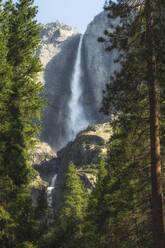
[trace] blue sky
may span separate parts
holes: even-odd
[[[37,17],[38,21],[44,24],[48,23],[49,22],[54,22],[57,20],[74,28],[76,28],[83,32],[85,31],[88,24],[93,20],[94,16],[101,12],[103,9],[103,7],[105,0],[35,0],[35,5],[38,5],[38,9],[39,11]]]

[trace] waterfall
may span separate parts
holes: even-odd
[[[50,207],[51,209],[52,205],[52,192],[55,187],[56,177],[57,179],[57,174],[55,174],[52,179],[51,184],[47,189],[47,197],[48,207]]]
[[[69,140],[73,140],[76,136],[79,131],[83,129],[89,125],[89,121],[86,118],[85,113],[81,102],[82,88],[81,82],[82,84],[81,78],[82,74],[81,67],[81,52],[83,37],[83,35],[81,35],[78,48],[76,59],[75,63],[71,80],[71,95],[68,106],[69,108],[69,116],[67,125],[68,129]]]
[[[71,96],[68,105],[69,110],[68,113],[69,118],[68,116],[67,128],[69,141],[74,139],[79,131],[83,129],[89,125],[89,121],[86,118],[85,113],[83,107],[81,103],[82,90],[81,81],[82,72],[81,71],[81,52],[83,37],[83,35],[81,35],[79,43],[78,48],[76,59],[72,75],[71,82]],[[57,176],[57,174],[55,174],[52,179],[51,184],[47,189],[47,197],[48,207],[52,208],[52,192],[54,188]]]

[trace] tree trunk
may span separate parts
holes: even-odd
[[[158,94],[158,84],[156,74],[156,62],[154,45],[153,30],[153,11],[152,0],[146,0],[146,4],[145,8],[146,14],[146,34],[148,53],[148,87],[149,91],[150,111],[150,131],[151,153],[151,169],[152,191],[152,226],[153,248],[165,248],[162,243],[163,243],[164,230],[163,211],[163,199],[161,179],[161,169],[160,148],[159,125],[159,117]]]

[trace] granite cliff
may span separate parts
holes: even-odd
[[[102,100],[102,92],[105,86],[110,80],[110,75],[112,75],[114,70],[117,70],[119,66],[115,62],[114,64],[114,59],[118,54],[116,50],[112,50],[111,52],[106,52],[105,49],[107,44],[97,42],[98,37],[104,37],[104,31],[109,28],[112,23],[114,26],[117,21],[118,23],[117,19],[108,19],[106,12],[102,12],[95,17],[93,21],[89,24],[86,31],[84,35],[83,54],[83,68],[85,72],[85,81],[88,88],[89,84],[94,97],[93,108],[94,105],[97,113],[97,117],[100,121],[103,116],[99,115],[98,117],[98,112],[100,108]],[[104,118],[105,120],[105,115]]]
[[[71,28],[66,25],[57,22],[55,23],[51,23],[44,26],[41,33],[42,44],[37,54],[41,59],[41,61],[45,69],[40,76],[40,80],[44,82],[46,91],[45,92],[45,96],[48,101],[48,106],[45,110],[43,116],[43,130],[41,136],[41,141],[47,142],[55,151],[59,150],[63,147],[70,141],[70,137],[68,133],[68,103],[71,96],[71,81],[75,62],[80,38],[80,32]],[[107,120],[105,116],[98,111],[101,105],[102,91],[109,80],[110,75],[115,66],[113,60],[116,54],[115,50],[109,54],[104,49],[104,45],[97,42],[97,38],[103,35],[103,31],[109,27],[111,20],[109,20],[103,11],[101,14],[97,15],[94,19],[88,26],[83,38],[81,50],[81,76],[80,81],[82,89],[81,99],[79,99],[86,115],[89,124],[98,123],[102,123]]]

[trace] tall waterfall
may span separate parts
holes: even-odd
[[[81,52],[83,37],[83,35],[81,35],[78,48],[76,59],[72,76],[71,83],[71,95],[68,106],[69,108],[69,113],[68,123],[67,123],[69,139],[72,140],[75,138],[78,132],[88,126],[89,122],[86,118],[85,113],[83,107],[81,103],[82,87],[81,82],[82,84],[81,75],[82,77],[81,64]]]

